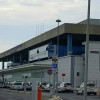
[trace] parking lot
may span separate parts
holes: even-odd
[[[7,89],[0,89],[0,100],[32,100],[31,91],[27,91],[25,94],[24,91],[11,90]],[[68,93],[64,92],[66,93],[59,93],[55,94],[58,95],[64,100],[83,100],[83,95],[77,95],[74,93]],[[91,95],[86,97],[89,99],[87,100],[100,100],[100,96],[95,95],[97,96]],[[49,92],[41,92],[44,94],[49,94]],[[42,100],[45,100],[45,98],[42,98]]]
[[[83,95],[77,95],[74,93],[59,93],[58,95],[64,100],[83,100]],[[100,100],[100,97],[99,96],[89,95],[91,96],[87,96],[87,100]]]

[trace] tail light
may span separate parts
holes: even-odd
[[[74,88],[74,86],[70,86],[73,88]]]

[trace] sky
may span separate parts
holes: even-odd
[[[0,0],[0,53],[1,53],[15,46],[20,44],[45,32],[56,27],[57,27],[56,19],[61,19],[62,22],[59,24],[68,23],[77,23],[87,18],[87,10],[88,0]],[[91,18],[98,19],[100,18],[100,10],[99,12],[100,6],[100,0],[91,0],[91,15],[90,13]]]

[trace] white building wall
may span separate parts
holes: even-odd
[[[74,82],[75,86],[80,84],[82,82],[83,78],[83,61],[82,56],[67,56],[63,57],[60,57],[58,61],[58,81],[61,82],[63,81],[63,78],[62,73],[64,73],[67,75],[65,76],[64,77],[64,81],[66,82],[70,82],[74,81],[73,84]],[[24,81],[24,80],[22,76],[24,75],[22,74],[27,74],[31,73],[32,77],[30,77],[26,80],[31,82],[38,81],[44,81],[53,83],[53,75],[48,75],[47,70],[49,69],[44,69],[42,70],[31,70],[26,72],[22,72],[12,73],[8,75],[12,75],[12,78],[8,81],[22,81],[20,80]],[[35,64],[52,64],[52,60],[50,59],[48,60],[35,62]],[[77,76],[77,72],[81,73],[79,74],[81,75],[77,77],[76,74]],[[39,75],[42,73],[40,72],[44,72],[42,74],[44,75]]]
[[[63,80],[62,73],[65,73],[66,75],[64,78],[65,83],[66,82],[70,82],[70,79],[71,75],[70,77],[71,73],[71,56],[65,56],[67,57],[63,57],[59,58],[58,65],[58,74],[59,72],[58,76],[58,78],[59,76],[58,81],[62,82]]]
[[[91,81],[95,81],[97,85],[97,87],[100,87],[100,42],[90,42],[89,45],[89,51],[88,64],[88,80]],[[91,51],[92,51],[92,52],[91,53]],[[95,51],[95,52],[94,53],[94,51]]]
[[[83,60],[83,56],[77,56],[73,57],[75,58],[74,71],[74,86],[78,86],[83,82],[84,78],[84,67]],[[79,72],[79,76],[77,75]]]
[[[71,56],[68,56],[64,57],[60,57],[58,61],[58,81],[62,82],[63,80],[62,73],[65,73],[67,75],[64,77],[64,81],[69,82],[70,82],[70,79],[71,75],[70,77],[71,71]],[[48,60],[35,62],[35,64],[52,64],[52,60],[50,59]],[[49,74],[48,76],[47,72],[45,72],[45,76],[44,77],[46,78],[44,78],[47,82],[49,79]],[[53,80],[51,78],[53,77],[51,74],[50,79]],[[51,82],[52,82],[52,81],[51,80]]]

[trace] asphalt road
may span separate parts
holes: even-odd
[[[20,93],[17,91],[4,90],[0,90],[0,100],[31,100],[31,96],[28,94]]]
[[[58,93],[59,96],[64,100],[83,100],[83,95],[77,95],[74,93]],[[99,96],[89,95],[91,96],[87,96],[87,100],[100,100],[100,97]]]
[[[28,92],[25,94],[24,92],[12,91],[8,89],[0,89],[0,100],[32,100],[32,96],[31,96],[30,92]],[[74,93],[57,93],[58,96],[59,94],[60,98],[61,96],[63,100],[83,100],[83,95],[77,95]],[[89,95],[91,96],[87,96],[87,100],[100,100],[100,96],[99,96]],[[41,99],[44,100],[48,100],[46,99]],[[45,93],[46,93],[46,92],[45,91]]]

